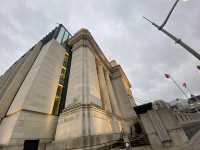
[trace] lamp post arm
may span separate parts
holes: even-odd
[[[142,17],[144,18],[159,30],[165,34],[173,40],[178,44],[188,51],[190,53],[199,60],[200,60],[200,54],[198,53],[193,49],[185,43],[180,39],[174,36],[173,34],[162,28],[160,28],[160,26],[146,18],[147,17]]]
[[[173,11],[180,0],[176,0],[176,1],[172,7],[166,18],[163,23],[159,28],[159,30],[160,30],[165,26]]]
[[[190,53],[199,60],[200,60],[200,54],[198,53],[188,45],[180,39],[176,37],[172,34],[164,29],[159,30],[161,31],[171,38],[172,39],[178,44],[188,51]]]

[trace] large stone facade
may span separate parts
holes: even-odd
[[[66,97],[66,103],[64,111],[60,116],[58,120],[58,124],[56,132],[55,141],[63,141],[63,142],[71,140],[74,138],[98,135],[106,135],[116,133],[120,133],[123,129],[127,132],[129,132],[130,128],[133,124],[133,120],[136,116],[132,108],[130,100],[132,100],[128,95],[128,90],[126,89],[126,85],[128,81],[124,74],[119,65],[113,66],[111,64],[105,57],[100,49],[97,45],[94,40],[90,34],[87,29],[82,29],[69,40],[69,44],[72,45],[72,58],[70,75],[69,80],[68,93]],[[121,110],[119,106],[119,101],[122,100]],[[118,79],[114,75],[118,71]],[[114,84],[119,87],[115,89],[113,88]],[[113,69],[118,66],[119,66],[118,70]],[[130,110],[125,108],[127,104]],[[115,81],[119,80],[120,83],[115,83]],[[117,100],[117,96],[122,96]],[[124,77],[127,80],[123,80]],[[130,89],[130,85],[129,85],[128,89]]]
[[[87,29],[82,29],[69,38],[65,38],[66,29],[61,26],[54,30],[45,38],[40,41],[11,67],[0,78],[0,150],[28,150],[36,145],[35,149],[44,150],[93,149],[119,149],[127,145],[132,146],[134,150],[179,150],[196,148],[193,143],[199,144],[198,140],[200,133],[194,134],[199,130],[200,118],[199,114],[184,113],[179,111],[174,111],[168,104],[161,101],[140,106],[136,106],[132,95],[130,83],[121,66],[114,60],[109,62]],[[194,126],[194,128],[189,127]]]
[[[67,149],[89,147],[97,145],[101,146],[120,138],[120,134],[123,132],[127,134],[131,131],[130,129],[133,124],[136,117],[133,107],[135,105],[130,88],[130,84],[121,67],[115,62],[109,62],[87,29],[82,29],[70,38],[67,42],[68,47],[71,47],[71,55],[69,56],[65,48],[55,39],[50,40],[45,44],[40,42],[23,57],[0,78],[0,113],[1,117],[0,128],[0,145],[5,149],[22,149],[24,144],[28,141],[39,141],[39,149],[46,149]],[[63,89],[66,85],[61,83],[61,76],[67,77],[63,72],[63,64],[66,55],[71,58],[70,64],[70,69],[64,69],[69,75],[67,86],[67,93],[64,98],[65,102],[64,109],[60,111],[58,107],[60,104],[60,97]],[[76,144],[78,141],[79,145]]]

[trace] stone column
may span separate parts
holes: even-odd
[[[68,91],[66,98],[66,102],[65,107],[72,106],[78,104],[92,104],[90,103],[100,106],[102,106],[101,101],[98,79],[96,67],[95,57],[91,51],[88,47],[78,47],[80,48],[75,48],[73,49],[71,67],[70,74],[69,78]]]
[[[121,130],[121,123],[117,118],[116,116],[121,116],[120,113],[117,103],[114,91],[113,90],[112,84],[110,79],[109,72],[110,71],[105,71],[105,75],[106,83],[108,88],[108,92],[109,94],[110,100],[112,111],[112,124],[113,132],[115,133],[119,133]]]
[[[108,89],[110,99],[111,107],[112,107],[112,111],[115,115],[120,116],[120,113],[116,98],[112,85],[109,74],[109,71],[106,71],[105,74],[106,81]]]
[[[105,77],[104,74],[103,65],[101,63],[97,63],[98,75],[99,79],[99,83],[100,87],[101,97],[104,107],[107,112],[112,113],[112,111],[110,101],[108,90],[106,83]]]

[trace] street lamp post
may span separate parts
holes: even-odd
[[[190,53],[199,60],[200,60],[200,54],[198,53],[192,48],[184,42],[179,38],[178,38],[171,33],[164,29],[162,28],[165,26],[173,11],[180,0],[176,0],[173,6],[167,16],[162,25],[160,26],[155,23],[151,21],[145,17],[143,17],[159,30],[165,34],[173,40],[178,44],[188,51]]]

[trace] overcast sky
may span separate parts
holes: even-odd
[[[159,24],[163,21],[174,1],[175,0],[31,0],[1,0],[0,11],[0,75],[2,73],[39,40],[56,26],[56,23],[63,23],[69,31],[73,34],[83,27],[89,30],[107,57],[111,59],[116,59],[123,67],[132,85],[133,95],[137,98],[147,101],[153,101],[158,99],[162,99],[166,101],[172,100],[178,97],[184,98],[180,91],[168,80],[164,78],[163,73],[170,73],[180,84],[185,80],[194,94],[200,94],[200,73],[197,72],[196,65],[200,63],[186,51],[160,32],[154,28],[141,17],[144,16],[148,17]],[[165,28],[175,34],[192,47],[199,52],[200,42],[200,0],[191,0],[187,2],[180,2]]]

